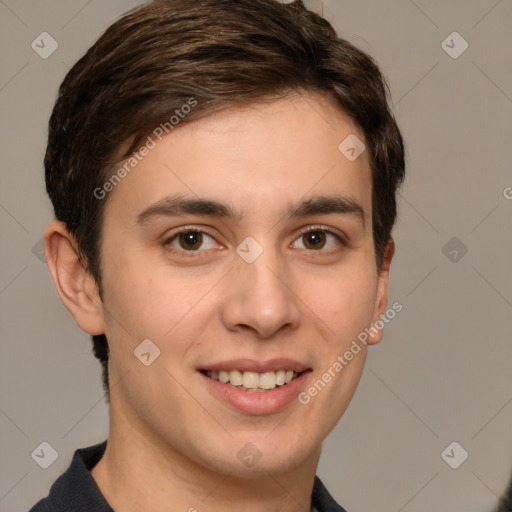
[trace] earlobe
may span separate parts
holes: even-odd
[[[369,330],[370,334],[367,341],[368,345],[373,345],[379,343],[383,338],[383,327],[386,323],[380,318],[385,314],[388,303],[389,291],[389,272],[391,263],[395,250],[394,240],[390,238],[384,253],[382,267],[379,274],[378,281],[377,295],[374,312],[371,325]]]
[[[44,235],[45,257],[58,294],[63,304],[73,317],[80,328],[87,333],[93,335],[104,333],[103,310],[96,283],[79,257],[74,238],[68,231],[64,223],[54,220],[47,228]]]

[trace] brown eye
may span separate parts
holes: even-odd
[[[307,249],[318,249],[322,248],[325,244],[327,238],[325,232],[321,231],[310,231],[303,234],[302,238],[304,245]]]
[[[340,236],[328,230],[318,228],[316,229],[310,229],[303,232],[295,242],[295,248],[304,249],[312,251],[323,252],[336,248],[336,245],[340,249],[347,245],[344,239]]]
[[[178,235],[178,240],[181,247],[186,250],[194,250],[198,249],[202,245],[203,239],[202,233],[190,231],[191,232],[183,232]]]
[[[203,231],[191,229],[185,229],[175,234],[164,242],[164,246],[174,251],[185,251],[191,253],[195,252],[199,253],[207,249],[212,249],[218,247],[213,237]]]

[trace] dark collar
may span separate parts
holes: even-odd
[[[67,470],[58,478],[52,486],[48,497],[43,499],[31,508],[30,512],[114,512],[103,496],[91,475],[90,471],[102,457],[105,450],[107,441],[98,444],[76,450],[71,463]],[[312,505],[319,512],[346,512],[341,506],[336,503],[317,476],[316,475],[312,497]]]

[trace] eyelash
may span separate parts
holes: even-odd
[[[175,251],[186,254],[187,256],[194,257],[198,256],[198,253],[204,252],[204,250],[187,250],[179,248],[170,247],[170,244],[182,234],[191,233],[197,233],[204,234],[213,239],[215,238],[205,230],[192,227],[185,227],[164,240],[163,246],[174,252]],[[300,239],[305,235],[312,232],[321,232],[333,236],[342,247],[348,247],[349,245],[347,241],[343,237],[332,231],[321,226],[311,226],[302,231],[294,241]],[[329,253],[336,249],[336,247],[325,250],[321,249],[302,249],[310,252]]]

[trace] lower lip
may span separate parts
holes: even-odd
[[[277,413],[291,403],[297,400],[297,396],[305,386],[305,382],[310,372],[306,371],[286,385],[278,386],[272,390],[261,392],[248,392],[237,388],[228,383],[226,384],[212,379],[200,372],[199,373],[213,394],[233,407],[246,414],[261,415]]]

